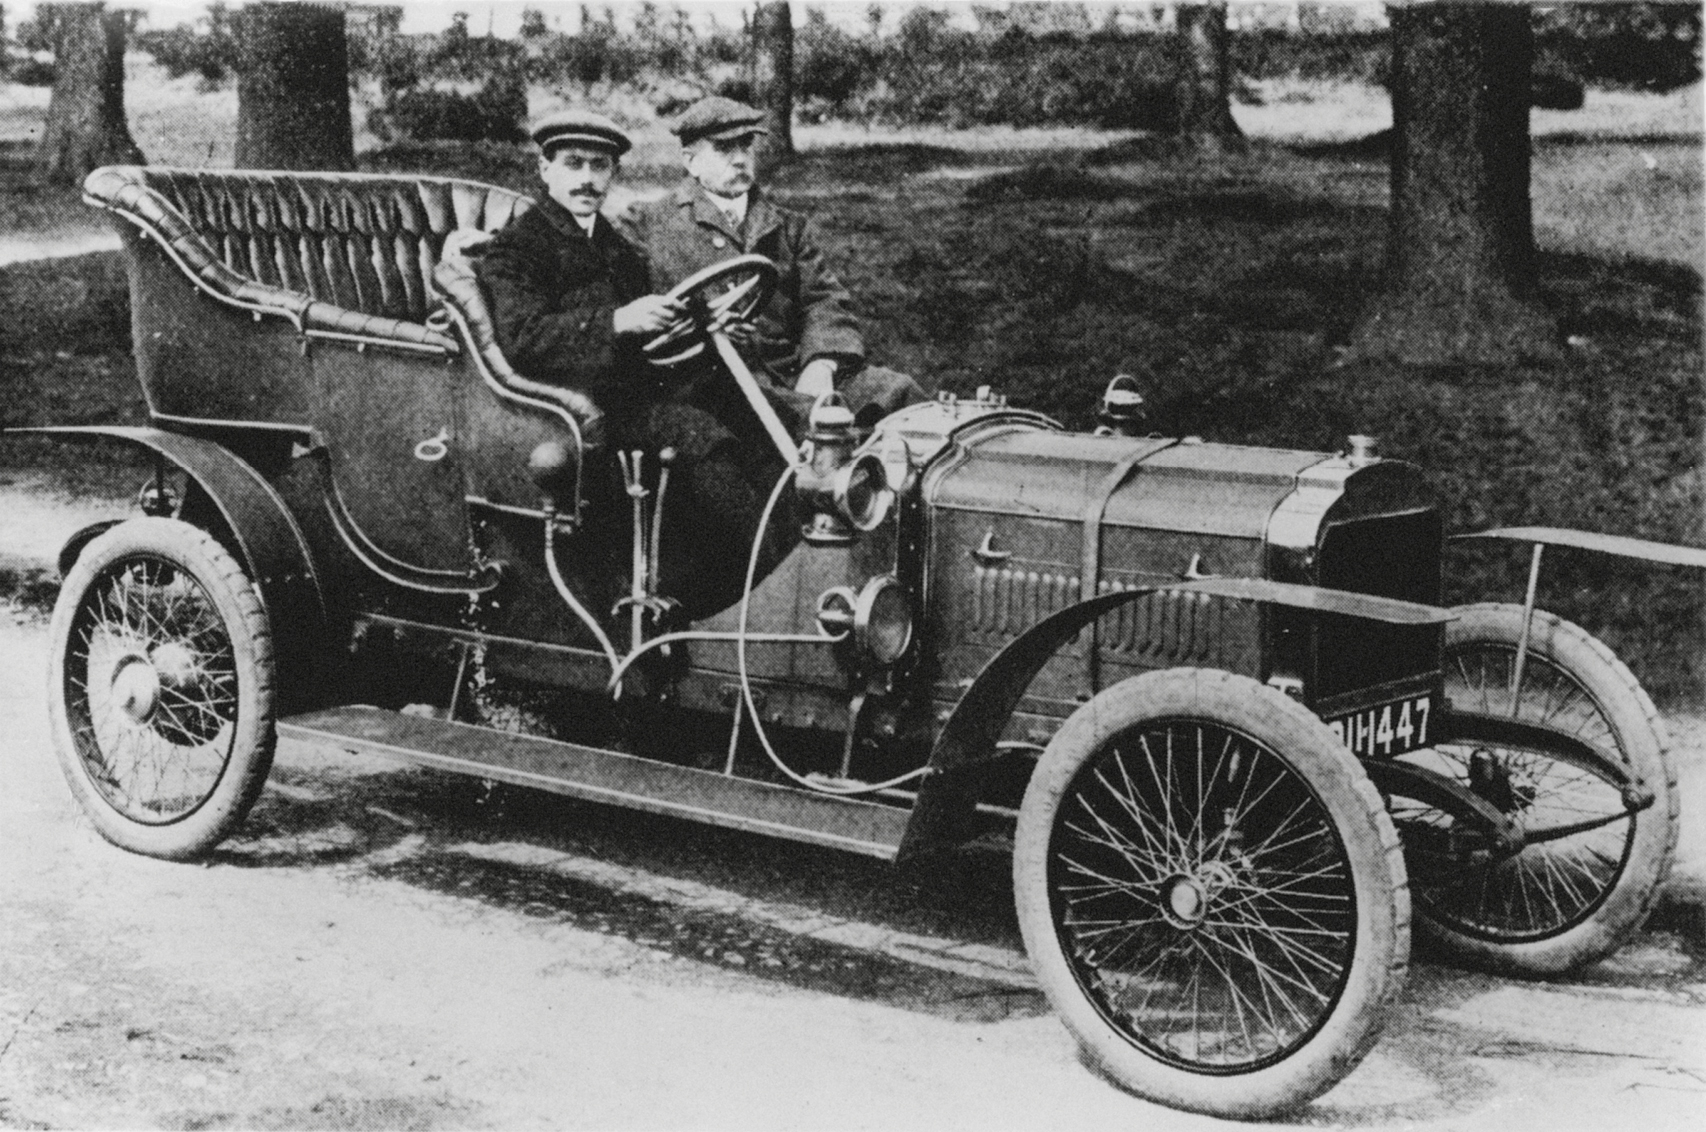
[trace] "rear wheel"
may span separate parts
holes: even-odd
[[[1396,796],[1392,813],[1403,836],[1419,930],[1455,959],[1476,966],[1513,974],[1550,976],[1605,957],[1638,930],[1667,875],[1677,834],[1677,794],[1665,733],[1654,706],[1628,669],[1599,641],[1567,620],[1535,611],[1520,686],[1513,699],[1512,684],[1523,619],[1520,606],[1489,603],[1462,607],[1446,631],[1445,692],[1463,738],[1404,758],[1453,779],[1505,813],[1528,839],[1519,853],[1500,853],[1439,808]],[[1557,733],[1558,747],[1500,741],[1495,723],[1511,718]],[[1597,773],[1564,745],[1568,739],[1585,745],[1618,769]],[[1644,808],[1617,779],[1633,780]]]
[[[56,751],[73,794],[102,836],[128,850],[169,859],[187,859],[208,851],[240,823],[262,790],[274,750],[273,661],[268,618],[242,569],[210,535],[184,522],[162,517],[126,521],[89,543],[66,578],[52,618],[49,704]]]
[[[1184,1109],[1249,1119],[1294,1109],[1328,1089],[1354,1067],[1372,1046],[1403,981],[1408,955],[1408,900],[1398,839],[1378,796],[1356,762],[1317,718],[1275,690],[1226,672],[1178,669],[1135,677],[1101,693],[1070,717],[1043,754],[1022,804],[1015,844],[1015,891],[1021,928],[1038,977],[1060,1016],[1098,1067],[1119,1084],[1141,1095]]]

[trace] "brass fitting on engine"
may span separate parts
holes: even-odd
[[[812,515],[801,531],[806,541],[823,546],[850,543],[856,532],[873,530],[886,516],[894,496],[884,464],[875,454],[853,455],[858,442],[853,413],[837,394],[827,394],[816,402],[810,415],[806,459],[796,474],[796,492]]]

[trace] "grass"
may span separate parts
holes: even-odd
[[[146,424],[146,411],[130,353],[128,287],[120,254],[107,252],[47,261],[16,263],[0,269],[0,385],[0,427],[112,423]],[[0,444],[0,470],[49,469],[73,493],[120,497],[129,495],[141,481],[129,451],[116,445],[73,445],[43,437],[13,437]]]
[[[1370,116],[1368,94],[1329,89],[1333,105],[1268,98],[1312,131],[1265,138],[1240,107],[1254,142],[1248,152],[1210,157],[1173,152],[1131,135],[1062,131],[981,131],[969,139],[937,130],[880,136],[842,126],[801,129],[802,157],[779,178],[778,193],[812,212],[834,265],[862,304],[872,356],[935,387],[967,392],[985,383],[1076,426],[1086,424],[1110,375],[1129,371],[1143,383],[1155,430],[1235,442],[1335,451],[1352,431],[1380,435],[1386,454],[1421,464],[1440,493],[1453,531],[1514,523],[1564,525],[1706,546],[1702,473],[1701,179],[1698,120],[1685,128],[1686,99],[1621,96],[1617,114],[1591,100],[1582,118],[1537,116],[1533,190],[1543,296],[1574,343],[1553,368],[1411,370],[1342,364],[1339,346],[1377,278],[1387,205],[1384,161],[1351,145],[1297,152],[1298,142],[1349,140]],[[0,268],[0,422],[141,419],[128,352],[123,273],[112,255]],[[1545,604],[1604,637],[1667,703],[1699,705],[1706,683],[1706,607],[1694,573],[1596,556],[1554,551],[1546,577]],[[533,159],[509,147],[408,147],[367,153],[367,168],[454,173],[531,189]],[[1516,549],[1454,549],[1448,579],[1451,601],[1519,598],[1524,568]],[[0,447],[0,466],[54,465],[88,488],[129,487],[128,471],[90,460],[91,452],[22,441]],[[668,146],[653,136],[625,169],[628,191],[653,192],[677,173]],[[68,205],[31,197],[0,185],[0,227]],[[1620,119],[1640,125],[1634,141],[1614,136]]]
[[[1706,262],[1706,229],[1702,223],[1702,157],[1699,135],[1645,134],[1631,144],[1597,135],[1556,135],[1541,139],[1534,152],[1532,177],[1544,190],[1535,194],[1534,221],[1540,247],[1620,257],[1635,249],[1638,256],[1698,266]]]

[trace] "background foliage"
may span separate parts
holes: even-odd
[[[889,125],[1058,125],[1166,129],[1174,120],[1172,36],[1166,32],[1126,27],[1081,4],[1017,4],[1002,8],[974,6],[975,27],[960,27],[941,9],[909,6],[897,17],[872,4],[868,28],[854,31],[832,23],[815,7],[796,4],[796,103],[804,122],[838,119]],[[401,35],[400,8],[366,7],[350,13],[352,78],[379,85],[377,132],[382,139],[506,140],[518,136],[527,112],[513,93],[531,82],[588,97],[637,96],[665,115],[708,90],[739,96],[749,93],[746,29],[737,25],[696,26],[679,8],[639,3],[620,24],[611,8],[583,5],[576,35],[553,29],[540,9],[525,10],[519,39],[473,35],[462,12],[443,33]],[[1537,64],[1544,104],[1567,105],[1583,85],[1663,91],[1686,85],[1700,76],[1701,7],[1695,3],[1566,5],[1535,9]],[[1386,33],[1351,26],[1333,5],[1303,5],[1300,28],[1248,28],[1232,34],[1233,67],[1243,81],[1286,77],[1380,82],[1390,58]],[[240,64],[243,12],[214,0],[193,24],[136,30],[133,45],[151,54],[173,77],[194,73],[210,88],[229,82]],[[9,68],[12,81],[52,82],[52,65],[37,55],[52,50],[51,8],[15,26]]]

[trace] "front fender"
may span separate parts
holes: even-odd
[[[1123,605],[1159,591],[1198,592],[1229,599],[1258,602],[1405,625],[1440,624],[1456,618],[1451,609],[1327,588],[1255,579],[1210,577],[1108,593],[1063,609],[1031,626],[988,662],[952,712],[937,738],[898,856],[903,860],[930,848],[962,841],[966,822],[976,808],[976,768],[994,758],[997,743],[1021,697],[1052,655],[1090,624]]]
[[[236,544],[228,548],[239,558],[269,615],[279,673],[278,688],[288,704],[311,698],[327,639],[327,615],[323,593],[307,542],[281,497],[260,473],[228,449],[212,441],[149,427],[121,426],[66,426],[11,429],[7,432],[58,435],[71,440],[114,440],[149,450],[181,469],[213,502]],[[61,555],[60,566],[64,573],[98,530],[93,528],[75,535]]]
[[[69,538],[59,552],[56,563],[60,577],[64,578],[68,575],[83,551],[95,538],[124,521],[123,519],[109,519],[94,523],[80,529]]]

